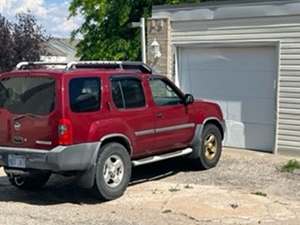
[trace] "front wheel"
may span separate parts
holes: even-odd
[[[42,188],[47,182],[49,179],[51,175],[50,173],[43,173],[39,174],[35,174],[26,176],[12,175],[13,174],[8,175],[9,182],[14,186],[20,189],[25,190],[33,190]]]
[[[215,167],[219,161],[222,151],[222,138],[221,133],[218,127],[212,124],[209,124],[204,127],[201,139],[200,147],[199,149],[195,149],[197,152],[197,156],[195,160],[195,164],[202,169],[209,169]]]
[[[130,157],[126,148],[122,145],[118,143],[109,143],[100,149],[100,154],[99,154],[96,167],[95,184],[94,188],[99,197],[104,200],[112,200],[122,196],[126,189],[129,183],[131,175],[131,162]]]

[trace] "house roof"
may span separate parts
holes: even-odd
[[[44,42],[45,48],[45,55],[48,56],[62,56],[70,58],[75,58],[76,56],[76,45],[78,44],[78,40],[71,41],[70,39],[62,38],[52,38],[45,43]]]
[[[212,1],[200,3],[192,4],[167,5],[155,6],[153,7],[152,18],[163,18],[170,17],[171,21],[186,20],[203,20],[224,19],[239,18],[260,17],[281,16],[296,15],[300,15],[300,0],[236,0],[238,1],[230,0],[221,0],[217,1]]]

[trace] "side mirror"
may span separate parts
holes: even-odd
[[[194,103],[194,99],[193,95],[189,94],[185,94],[184,99],[184,104],[187,105]]]

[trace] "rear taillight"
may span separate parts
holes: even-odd
[[[60,146],[61,145],[69,145],[73,144],[73,134],[71,121],[68,119],[64,118],[59,121],[58,129],[59,141]]]

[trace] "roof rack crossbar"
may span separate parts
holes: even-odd
[[[152,73],[152,68],[147,65],[141,62],[127,61],[74,61],[76,62],[71,62],[66,66],[66,70],[69,70],[77,68],[99,68],[104,67],[102,68],[112,67],[110,68],[128,69],[139,70],[144,73]]]
[[[65,66],[65,70],[67,71],[78,68],[117,68],[126,70],[138,70],[144,73],[147,73],[152,74],[152,68],[145,64],[141,62],[127,61],[74,61],[69,63],[65,62],[56,62],[58,63],[52,62],[20,62],[16,67],[17,70],[22,70],[27,68],[31,66],[48,66],[46,65],[51,66],[60,65]]]

